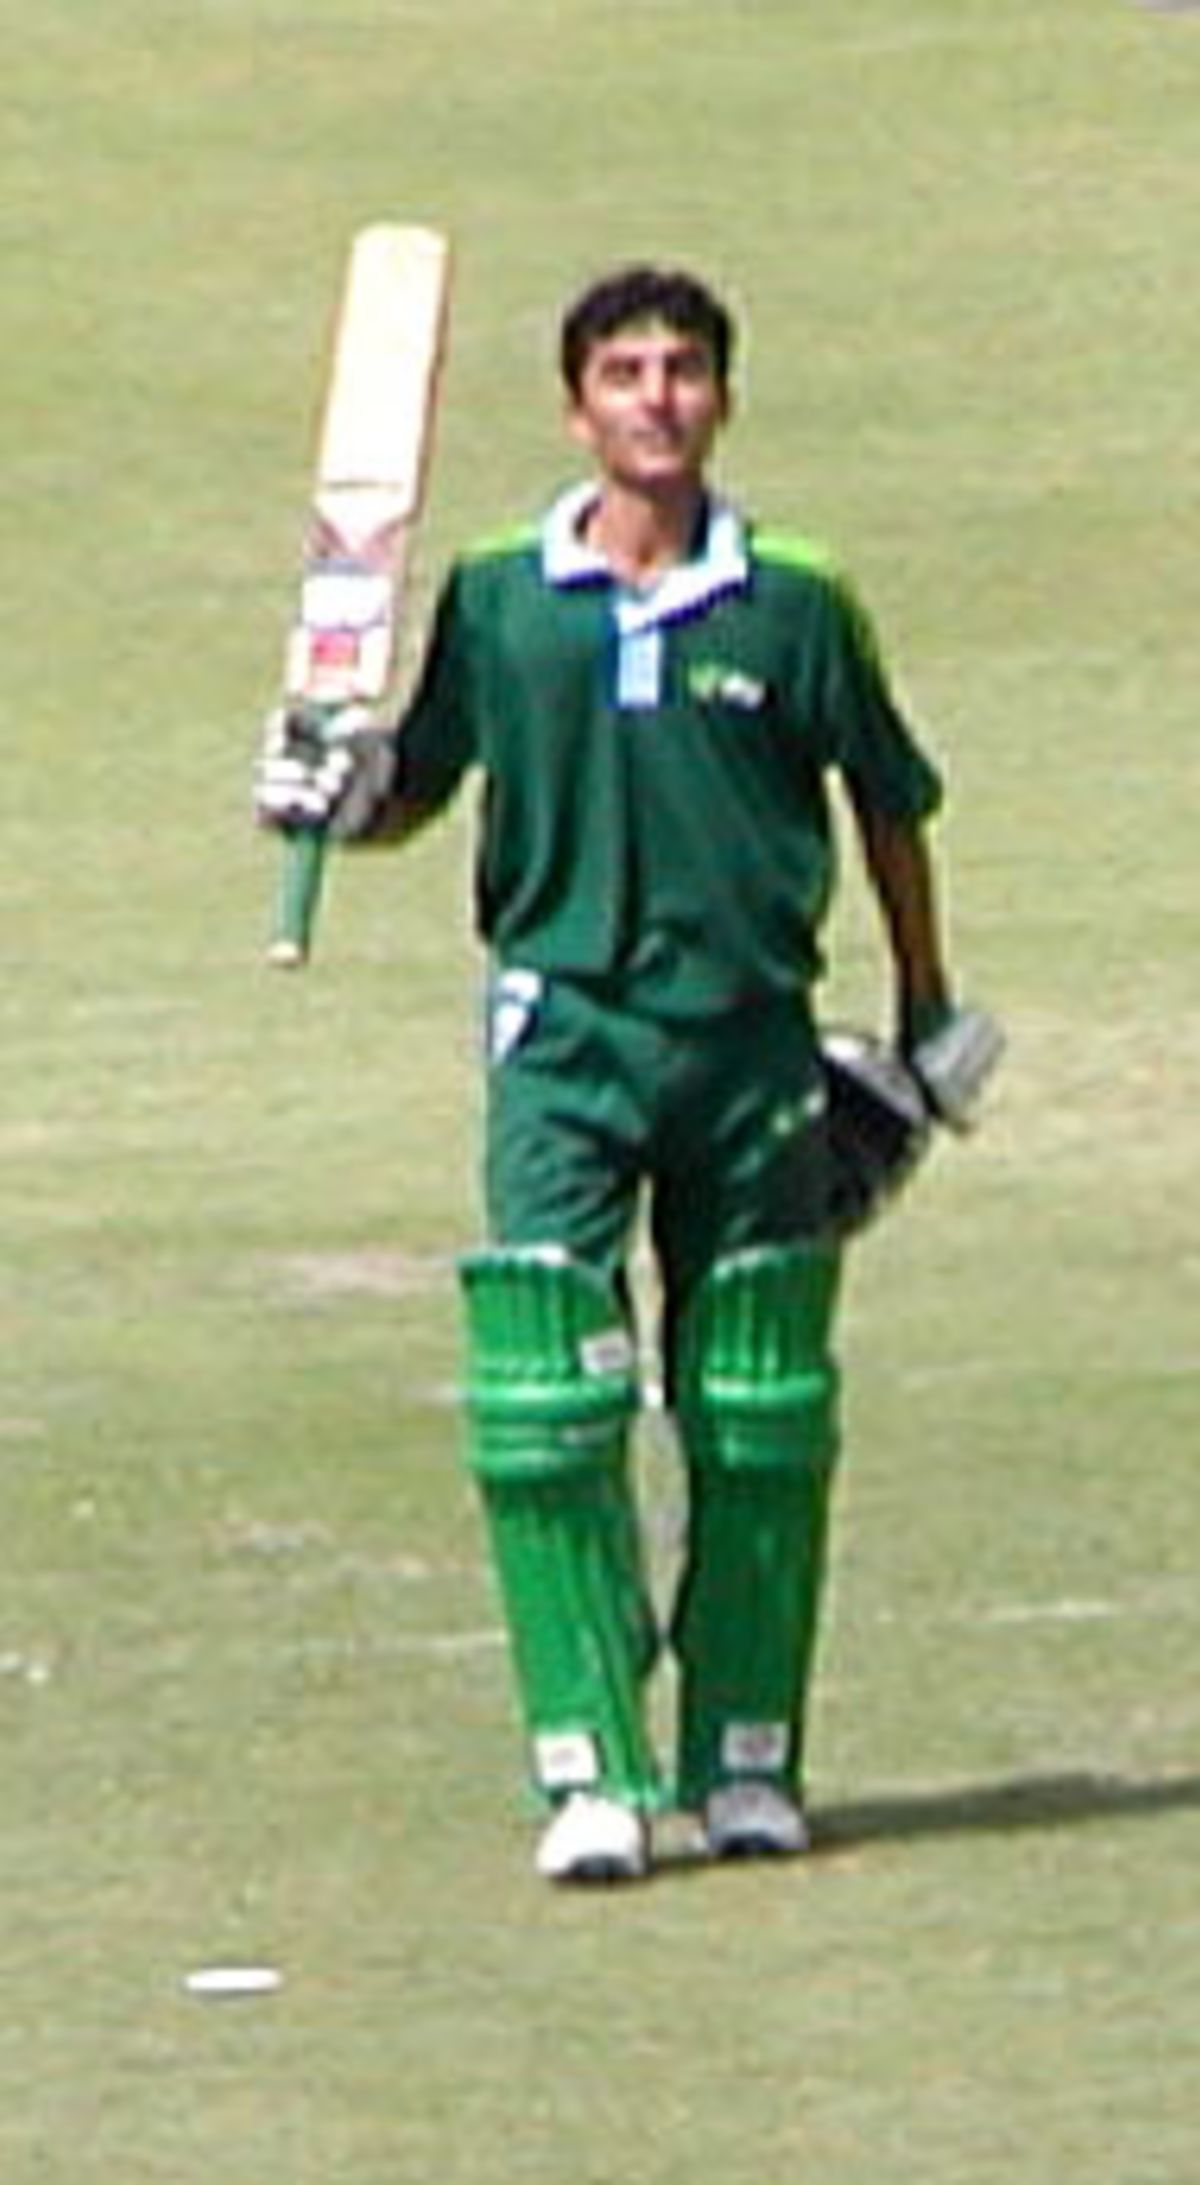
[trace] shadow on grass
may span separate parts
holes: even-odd
[[[1074,1827],[1091,1822],[1152,1819],[1181,1809],[1200,1809],[1200,1774],[1183,1775],[1145,1781],[1087,1773],[1064,1773],[925,1792],[899,1793],[825,1808],[813,1816],[814,1850],[831,1853],[885,1840],[907,1840],[967,1833],[1004,1833]]]

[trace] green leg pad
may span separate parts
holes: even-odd
[[[660,1802],[658,1772],[644,1718],[643,1685],[658,1649],[628,1468],[627,1443],[638,1396],[630,1333],[608,1282],[555,1247],[476,1251],[460,1262],[468,1335],[468,1462],[480,1489],[506,1617],[536,1786],[552,1800],[576,1788],[593,1788],[643,1807]]]
[[[763,1777],[795,1786],[802,1766],[805,1710],[824,1572],[829,1493],[837,1452],[837,1374],[828,1348],[840,1266],[835,1247],[767,1247],[733,1255],[715,1265],[690,1307],[683,1329],[680,1422],[691,1487],[688,1552],[671,1634],[680,1665],[679,1797],[684,1806],[700,1805],[710,1790],[733,1777]]]

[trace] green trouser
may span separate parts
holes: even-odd
[[[670,1398],[679,1412],[689,1478],[689,1546],[672,1637],[681,1663],[680,1793],[690,1803],[733,1773],[796,1778],[824,1550],[827,1491],[834,1450],[833,1376],[826,1352],[837,1262],[829,1251],[792,1249],[823,1226],[824,1142],[814,1115],[819,1076],[811,1024],[797,1002],[681,1025],[619,1006],[611,993],[524,976],[503,982],[492,1020],[486,1197],[495,1249],[466,1262],[472,1463],[483,1491],[539,1785],[550,1795],[590,1782],[648,1806],[660,1795],[642,1717],[641,1679],[651,1654],[624,1446],[634,1399],[631,1379],[594,1377],[582,1368],[581,1326],[612,1328],[631,1233],[645,1194],[664,1295],[664,1361]]]
[[[506,973],[493,997],[487,1123],[486,1192],[490,1236],[504,1245],[552,1242],[617,1280],[645,1193],[651,1239],[662,1278],[668,1372],[685,1299],[719,1258],[749,1246],[793,1242],[823,1229],[827,1178],[824,1134],[814,1112],[823,1085],[813,1026],[801,999],[768,1000],[710,1017],[678,1021],[635,1008],[610,987]]]

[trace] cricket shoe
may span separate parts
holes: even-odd
[[[647,1825],[642,1815],[630,1807],[606,1796],[577,1791],[567,1798],[550,1821],[540,1841],[536,1856],[536,1870],[542,1878],[558,1883],[619,1883],[642,1879],[649,1871],[649,1842]]]
[[[715,1859],[764,1858],[800,1855],[810,1848],[811,1839],[805,1816],[797,1800],[780,1786],[766,1781],[748,1779],[729,1783],[713,1791],[705,1801],[702,1827],[709,1852]]]

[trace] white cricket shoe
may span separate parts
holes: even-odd
[[[575,1792],[558,1808],[540,1840],[536,1856],[536,1869],[541,1878],[560,1883],[615,1883],[642,1879],[649,1870],[648,1828],[643,1816],[632,1808],[609,1797],[587,1792]]]
[[[748,1779],[727,1784],[713,1791],[706,1800],[703,1817],[704,1834],[710,1854],[719,1859],[794,1856],[809,1850],[811,1839],[805,1816],[797,1800],[786,1790],[768,1781]]]

